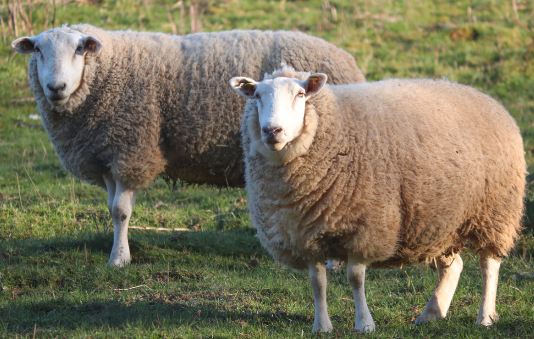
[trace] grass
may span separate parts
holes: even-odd
[[[0,294],[0,338],[24,337],[61,338],[153,337],[158,338],[273,338],[310,337],[313,320],[313,299],[307,275],[296,273],[276,264],[260,246],[248,217],[245,190],[217,190],[205,187],[178,187],[173,190],[160,179],[140,194],[130,224],[136,226],[190,228],[192,232],[129,230],[133,264],[125,269],[113,270],[105,267],[114,237],[103,191],[74,179],[63,169],[40,122],[28,118],[37,112],[34,102],[19,100],[29,97],[27,81],[27,57],[13,53],[8,44],[15,36],[8,28],[8,2],[1,3],[0,10],[6,29],[6,43],[0,43],[0,270],[4,290]],[[186,33],[196,30],[212,31],[228,29],[298,29],[323,38],[352,53],[369,81],[390,77],[443,77],[476,87],[500,101],[516,119],[523,135],[529,171],[534,172],[534,3],[523,0],[510,1],[315,1],[217,1],[181,2],[146,0],[56,1],[55,24],[86,22],[109,29],[128,29]],[[387,270],[369,270],[365,287],[369,305],[378,329],[370,337],[431,338],[534,338],[534,280],[527,274],[533,271],[534,237],[534,198],[529,190],[524,235],[501,267],[497,309],[502,319],[489,330],[473,326],[481,296],[481,278],[474,252],[463,254],[465,267],[447,319],[415,328],[413,322],[428,301],[437,277],[426,265]],[[329,309],[336,332],[320,337],[367,337],[352,331],[354,307],[344,268],[329,274]],[[32,23],[34,34],[51,27],[54,16],[53,1],[32,2]],[[23,28],[21,15],[17,16],[19,35],[29,35],[29,19]],[[30,17],[26,0],[21,6]]]

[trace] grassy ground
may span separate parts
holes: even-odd
[[[273,262],[256,239],[248,217],[245,190],[218,190],[202,187],[170,188],[160,179],[139,196],[130,225],[156,227],[185,227],[194,231],[182,233],[130,230],[133,265],[117,271],[105,268],[113,238],[104,192],[72,178],[62,167],[40,122],[28,118],[37,112],[34,102],[19,100],[29,98],[26,69],[28,58],[14,53],[7,45],[15,36],[8,28],[8,2],[0,5],[7,43],[0,43],[0,272],[4,290],[0,294],[0,337],[53,337],[255,338],[264,337],[310,337],[313,320],[313,299],[307,275],[292,272]],[[529,170],[534,172],[534,4],[523,0],[510,1],[332,1],[207,1],[178,3],[146,0],[56,2],[55,24],[87,22],[110,29],[130,29],[185,33],[229,29],[298,29],[324,38],[352,53],[370,81],[390,77],[443,77],[476,87],[500,100],[516,119],[523,133]],[[436,280],[436,274],[425,266],[369,271],[366,284],[367,297],[378,331],[369,337],[519,338],[534,337],[534,279],[529,275],[534,269],[531,257],[534,252],[534,204],[529,190],[524,236],[501,267],[497,309],[502,319],[490,330],[473,326],[480,301],[481,279],[474,253],[464,253],[465,268],[447,319],[415,328],[413,322],[425,306]],[[365,336],[352,332],[354,307],[344,268],[329,274],[329,307],[336,332],[321,337]],[[18,35],[28,35],[31,21],[34,34],[51,27],[54,16],[53,1],[33,2],[31,20],[26,0],[22,2],[28,21],[18,15]]]

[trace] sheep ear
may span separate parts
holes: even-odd
[[[83,38],[83,42],[84,50],[85,51],[89,53],[96,53],[101,49],[102,45],[97,39],[91,36],[87,36]]]
[[[15,40],[11,43],[11,47],[21,54],[29,54],[35,52],[35,45],[34,40],[33,42],[34,37],[22,37]]]
[[[237,93],[242,96],[246,98],[251,99],[256,98],[255,93],[257,86],[257,82],[249,78],[243,77],[235,77],[231,79],[230,78],[229,83],[230,87]]]
[[[315,95],[321,91],[324,87],[326,83],[327,79],[327,75],[322,73],[315,73],[317,74],[310,75],[306,81],[305,80],[304,86],[306,93],[306,97],[310,97]]]

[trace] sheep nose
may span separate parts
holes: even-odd
[[[262,129],[263,133],[268,134],[270,134],[275,135],[282,132],[283,130],[283,128],[281,127],[277,127],[273,128],[263,127]]]
[[[47,87],[51,92],[55,93],[59,93],[61,91],[65,90],[66,86],[66,83],[61,83],[57,85],[52,85],[49,83],[48,85],[47,83]]]

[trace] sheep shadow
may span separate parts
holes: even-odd
[[[285,312],[262,312],[258,313],[224,310],[214,305],[226,296],[214,297],[202,306],[185,305],[183,297],[177,294],[147,293],[140,293],[137,301],[129,303],[112,300],[86,302],[79,304],[73,302],[67,303],[62,299],[32,303],[21,303],[13,304],[8,307],[0,307],[0,318],[3,318],[3,327],[11,333],[28,334],[32,332],[35,326],[40,329],[45,329],[50,334],[55,335],[54,331],[74,330],[82,328],[89,329],[123,329],[132,326],[144,328],[163,328],[167,329],[180,328],[186,328],[194,325],[198,327],[211,326],[217,321],[227,323],[233,326],[241,327],[252,325],[271,326],[274,330],[284,327],[294,322],[300,323],[313,324],[313,315],[291,315]],[[34,316],[30,319],[21,315],[30,313]],[[52,323],[48,320],[52,317],[56,321]]]
[[[0,307],[0,319],[3,319],[3,328],[13,334],[27,335],[33,332],[35,326],[51,335],[61,334],[66,330],[84,329],[88,331],[107,329],[117,330],[135,327],[147,329],[164,329],[171,332],[193,327],[207,328],[218,322],[237,328],[256,326],[266,329],[276,337],[286,337],[289,326],[297,329],[304,328],[306,332],[310,332],[313,324],[313,314],[291,314],[285,311],[267,312],[236,311],[229,308],[221,308],[221,300],[227,299],[227,295],[216,295],[208,293],[197,293],[192,296],[200,298],[203,303],[197,306],[185,304],[191,299],[181,294],[171,293],[141,292],[133,302],[113,300],[90,301],[82,303],[66,302],[62,299],[43,302],[13,304],[8,307]],[[528,317],[501,320],[489,329],[476,327],[471,316],[463,316],[452,322],[444,320],[418,326],[409,323],[404,331],[411,332],[413,337],[444,336],[456,331],[467,331],[474,326],[477,337],[486,338],[502,337],[515,338],[524,338],[534,335]],[[332,319],[336,333],[331,334],[337,338],[339,334],[354,336],[352,329],[352,319],[348,322],[346,316],[332,315]],[[387,319],[375,319],[380,331],[387,331]],[[33,313],[32,319],[22,319],[24,314]],[[121,294],[117,292],[117,298],[121,300]],[[54,317],[53,324],[48,320]]]
[[[228,231],[180,232],[157,232],[142,230],[130,230],[129,241],[133,264],[140,263],[155,262],[161,260],[161,256],[154,254],[160,250],[164,250],[170,258],[186,254],[213,255],[228,257],[262,255],[267,255],[255,235],[256,231],[251,228],[239,228]],[[17,256],[23,256],[28,262],[32,262],[32,258],[38,260],[43,254],[50,253],[63,254],[74,251],[82,253],[86,250],[90,257],[99,256],[109,256],[113,245],[113,231],[108,232],[80,233],[75,236],[58,237],[43,239],[38,238],[19,240],[12,240],[6,239],[0,246],[0,252],[4,252],[4,258],[0,257],[0,263],[4,262],[8,264],[13,262]],[[10,261],[6,260],[5,255],[10,256]]]

